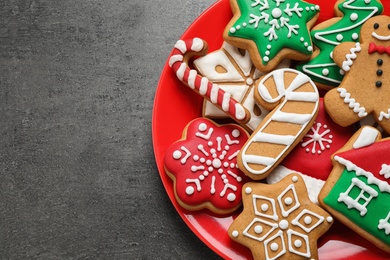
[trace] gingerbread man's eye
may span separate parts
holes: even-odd
[[[373,25],[374,29],[378,29],[379,28],[379,24],[377,23],[376,23]]]
[[[390,24],[388,24],[388,29],[390,29]]]

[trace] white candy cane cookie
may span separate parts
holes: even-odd
[[[281,161],[303,137],[310,129],[317,115],[319,107],[319,96],[317,88],[310,78],[302,73],[292,69],[280,69],[267,74],[261,81],[257,83],[255,94],[256,100],[268,109],[272,110],[252,134],[250,138],[241,150],[238,158],[239,168],[247,175],[256,180],[264,179]]]
[[[249,120],[250,114],[248,110],[237,101],[228,93],[223,90],[216,84],[212,83],[205,77],[200,76],[197,71],[188,67],[188,60],[195,55],[204,55],[207,50],[207,43],[199,38],[193,38],[193,39],[184,41],[180,40],[176,43],[172,54],[169,60],[169,65],[173,70],[178,78],[180,80],[200,95],[208,100],[219,108],[232,118],[241,124],[245,124]]]

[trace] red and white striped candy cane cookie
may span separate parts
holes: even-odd
[[[303,137],[310,129],[317,115],[319,107],[319,96],[317,88],[308,76],[298,71],[289,68],[276,70],[268,74],[257,83],[255,91],[255,98],[261,105],[267,109],[272,110],[264,119],[253,133],[238,155],[238,164],[240,169],[247,175],[256,181],[265,178],[300,141]]]
[[[195,55],[203,56],[207,51],[207,46],[206,42],[199,38],[194,38],[189,40],[178,40],[174,47],[175,47],[169,61],[169,65],[173,70],[178,78],[197,93],[208,100],[219,108],[232,118],[241,124],[245,124],[249,119],[250,115],[249,111],[236,100],[228,93],[223,90],[216,84],[212,83],[205,77],[200,76],[197,71],[188,67],[188,60]]]

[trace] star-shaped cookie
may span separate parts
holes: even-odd
[[[228,24],[224,32],[224,39],[231,44],[243,49],[249,50],[251,58],[257,68],[262,71],[270,71],[274,69],[283,58],[289,58],[297,60],[303,60],[309,58],[312,54],[313,48],[309,30],[315,22],[319,14],[319,6],[311,4],[298,0],[284,1],[286,0],[230,0],[231,6],[234,15],[232,19]]]
[[[254,259],[318,259],[317,239],[327,231],[333,222],[333,218],[324,210],[310,201],[308,197],[306,187],[303,179],[297,174],[289,174],[277,184],[267,184],[250,182],[244,185],[242,191],[242,196],[244,208],[242,213],[235,219],[229,228],[228,232],[230,237],[235,241],[247,247],[251,250]]]

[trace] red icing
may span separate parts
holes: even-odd
[[[339,150],[350,138],[354,134],[355,130],[354,126],[346,127],[342,127],[334,123],[326,112],[324,107],[323,98],[320,98],[320,104],[318,116],[310,131],[306,134],[301,143],[296,146],[289,155],[285,158],[281,164],[288,168],[318,179],[326,180],[332,169],[331,155]],[[324,150],[322,150],[318,141],[314,141],[313,137],[308,136],[316,133],[323,136],[321,137]],[[302,146],[306,143],[305,147]]]
[[[354,164],[365,171],[372,173],[375,177],[390,184],[390,179],[385,178],[384,175],[379,174],[382,168],[382,164],[390,165],[390,139],[385,139],[382,141],[376,142],[368,146],[343,152],[336,154],[338,156]]]
[[[210,120],[205,118],[197,118],[189,123],[184,133],[184,137],[171,145],[167,150],[164,157],[165,169],[176,178],[176,183],[175,188],[177,197],[185,204],[192,207],[201,205],[207,202],[211,203],[216,208],[224,211],[238,207],[241,203],[241,189],[243,185],[249,179],[237,168],[237,154],[248,138],[247,132],[240,126],[233,124],[223,125],[219,126]],[[209,130],[213,128],[211,135]],[[205,137],[199,137],[200,133]],[[215,191],[211,191],[214,185]],[[195,183],[199,181],[199,186]],[[184,159],[183,163],[180,161]]]

